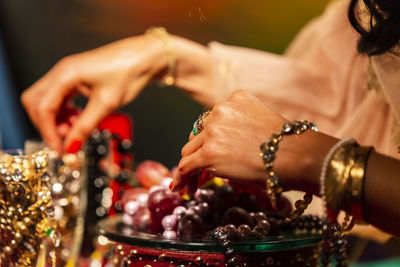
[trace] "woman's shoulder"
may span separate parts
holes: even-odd
[[[305,26],[302,29],[296,36],[288,47],[285,52],[286,56],[296,57],[303,54],[306,51],[310,51],[310,48],[319,48],[328,50],[332,52],[336,50],[340,51],[349,50],[349,47],[353,47],[352,52],[356,53],[356,44],[358,37],[358,35],[349,23],[347,16],[349,1],[345,0],[336,0],[329,3],[322,14],[318,17],[313,19]]]

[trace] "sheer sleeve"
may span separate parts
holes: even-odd
[[[358,36],[347,20],[348,1],[336,1],[330,4],[322,16],[311,21],[296,37],[283,55],[279,55],[251,49],[229,46],[214,42],[210,43],[209,47],[215,62],[215,94],[216,102],[222,101],[238,89],[248,90],[260,98],[263,102],[289,119],[306,119],[314,121],[322,131],[340,138],[352,136],[364,144],[375,145],[378,151],[388,154],[396,155],[395,147],[390,143],[391,111],[389,106],[385,100],[378,98],[374,90],[367,90],[368,74],[367,70],[369,59],[357,53],[356,47]],[[371,125],[380,130],[371,130]]]

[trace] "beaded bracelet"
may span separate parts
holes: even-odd
[[[264,162],[266,168],[267,176],[266,184],[267,186],[267,192],[271,197],[271,201],[274,208],[277,207],[276,203],[277,197],[279,197],[283,190],[283,189],[279,182],[279,178],[277,174],[273,171],[273,166],[275,155],[278,150],[279,146],[279,142],[282,140],[284,135],[301,134],[310,129],[314,131],[318,131],[318,130],[314,123],[304,120],[299,121],[288,122],[284,123],[280,132],[272,134],[270,138],[266,140],[267,141],[260,146],[261,151],[260,155]],[[296,201],[295,206],[296,209],[288,219],[292,220],[298,218],[312,201],[312,195],[306,194],[303,200]]]

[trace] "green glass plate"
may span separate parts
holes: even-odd
[[[135,231],[130,227],[122,223],[122,216],[114,216],[103,220],[98,223],[98,228],[99,234],[103,235],[109,239],[109,240],[129,245],[137,246],[160,249],[194,251],[223,252],[223,250],[217,242],[209,239],[207,240],[194,240],[189,242],[178,239],[166,239],[159,235],[148,234]],[[303,247],[318,245],[322,240],[321,234],[297,233],[293,234],[283,235],[272,235],[260,240],[250,240],[233,242],[233,248],[238,252],[259,252],[278,251],[295,249]]]

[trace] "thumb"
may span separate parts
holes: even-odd
[[[82,144],[86,141],[90,134],[104,118],[118,108],[119,106],[115,96],[110,96],[109,92],[112,90],[95,90],[90,97],[88,102],[86,106],[72,126],[71,130],[70,130],[65,139],[64,146],[65,151],[69,153],[73,153],[77,152]]]

